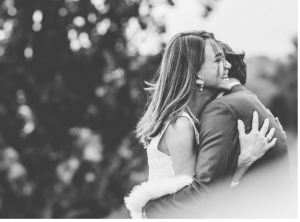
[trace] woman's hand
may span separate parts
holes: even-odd
[[[264,155],[266,151],[267,151],[275,145],[277,138],[272,139],[276,128],[272,128],[268,133],[269,119],[265,119],[264,123],[260,131],[258,129],[259,125],[257,112],[255,111],[253,114],[252,126],[252,130],[249,134],[245,134],[245,128],[244,123],[240,120],[238,120],[238,126],[240,146],[240,154],[238,160],[237,168],[235,171],[231,185],[233,187],[237,185],[239,180],[251,165],[253,163]]]
[[[252,129],[249,134],[245,134],[245,128],[244,123],[240,120],[238,120],[238,126],[240,145],[241,150],[238,161],[238,167],[243,166],[249,166],[264,155],[266,151],[267,151],[275,145],[277,138],[272,139],[276,128],[272,128],[268,133],[269,119],[265,119],[264,123],[260,131],[258,129],[259,124],[258,119],[258,115],[256,111],[253,114]]]

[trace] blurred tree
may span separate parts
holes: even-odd
[[[0,0],[0,218],[99,218],[107,216],[109,212],[122,204],[124,195],[137,183],[145,179],[146,156],[144,151],[131,133],[143,109],[146,100],[140,82],[150,77],[156,70],[161,58],[160,54],[147,57],[139,56],[136,39],[143,31],[145,36],[149,31],[157,34],[157,42],[161,44],[160,34],[165,31],[164,23],[154,18],[151,13],[155,1],[142,0]],[[166,0],[162,4],[174,5],[174,1]]]
[[[247,63],[248,80],[246,86],[253,92],[258,95],[259,98],[265,106],[271,110],[274,116],[278,117],[285,130],[288,130],[297,133],[297,98],[298,92],[297,88],[298,68],[297,64],[298,58],[298,49],[297,38],[295,37],[292,42],[295,47],[295,51],[283,60],[275,60],[265,57],[255,57],[247,59],[246,63]]]
[[[283,63],[279,63],[275,74],[272,78],[272,81],[278,86],[279,90],[277,95],[272,98],[272,103],[270,108],[274,113],[274,115],[279,117],[280,121],[282,121],[282,125],[288,129],[293,131],[297,133],[298,113],[298,98],[297,100],[298,92],[298,85],[297,87],[298,79],[298,39],[296,36],[293,40],[293,45],[295,46],[295,50],[288,58],[287,62]]]

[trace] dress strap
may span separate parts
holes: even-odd
[[[186,112],[184,112],[180,115],[186,117],[189,119],[193,126],[194,130],[194,132],[197,144],[198,146],[200,143],[199,134],[197,129],[192,119],[188,113]],[[162,129],[158,136],[157,140],[157,144],[158,143],[166,130],[171,122],[170,120],[169,122],[165,123],[165,124]]]
[[[196,140],[198,146],[200,143],[200,141],[199,134],[196,127],[194,122],[190,116],[187,112],[183,112],[181,116],[187,117],[189,119],[193,126]]]

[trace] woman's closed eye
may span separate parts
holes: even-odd
[[[215,62],[219,62],[225,59],[225,56],[222,54],[217,54],[215,57]]]

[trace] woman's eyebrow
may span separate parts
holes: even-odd
[[[223,53],[220,52],[216,54],[215,57],[215,58],[221,56],[223,56]]]

